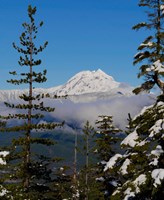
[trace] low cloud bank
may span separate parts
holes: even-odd
[[[148,106],[155,102],[155,97],[148,95],[138,95],[136,96],[125,97],[125,96],[113,98],[108,100],[104,100],[87,103],[74,103],[70,101],[65,100],[59,103],[53,103],[56,108],[55,112],[51,114],[51,116],[60,119],[64,119],[67,123],[76,122],[82,127],[84,123],[88,120],[90,121],[93,126],[95,122],[99,115],[111,115],[113,116],[114,124],[118,127],[124,130],[127,124],[128,113],[130,113],[132,117],[139,113],[141,109],[145,106]]]
[[[126,96],[111,98],[113,99],[103,100],[98,100],[93,102],[85,103],[75,103],[70,100],[66,99],[63,100],[45,99],[45,106],[55,107],[55,111],[52,113],[45,113],[45,116],[44,121],[48,121],[46,122],[52,121],[56,122],[57,121],[65,121],[64,131],[69,132],[75,128],[82,128],[86,121],[89,120],[92,125],[94,126],[95,121],[97,120],[99,115],[111,115],[113,116],[114,124],[119,128],[123,130],[124,130],[127,124],[128,113],[130,113],[132,117],[133,117],[140,112],[140,111],[144,106],[148,106],[155,102],[155,97],[152,95],[148,95],[144,94],[146,95],[141,95],[125,97]],[[0,114],[2,115],[6,115],[10,113],[17,113],[20,111],[7,108],[5,106],[2,102],[0,105]],[[21,121],[19,120],[14,120],[10,121],[10,126],[14,123],[19,123],[20,125]]]

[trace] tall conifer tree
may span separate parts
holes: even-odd
[[[161,95],[157,97],[157,101],[152,105],[143,109],[134,119],[130,120],[130,132],[120,145],[125,149],[125,154],[115,154],[107,163],[104,170],[109,172],[114,169],[117,169],[117,173],[120,177],[120,184],[111,196],[111,200],[120,200],[124,199],[139,200],[159,200],[164,198],[164,136],[163,138],[164,130],[164,81],[163,83],[164,71],[163,43],[164,35],[163,29],[164,15],[164,0],[139,0],[139,6],[146,7],[148,16],[148,22],[143,22],[136,25],[133,29],[139,29],[143,27],[146,27],[152,35],[145,39],[145,40],[138,48],[141,52],[135,55],[134,62],[136,64],[140,62],[142,63],[138,77],[143,76],[147,79],[140,87],[135,89],[134,92],[138,93],[142,91],[148,91],[152,89],[156,83],[161,94]]]
[[[38,121],[44,118],[44,112],[53,112],[55,108],[51,108],[44,105],[43,99],[49,96],[42,94],[36,94],[34,91],[34,84],[42,83],[46,81],[46,75],[47,71],[39,72],[34,68],[37,67],[41,64],[41,60],[37,58],[38,54],[46,48],[48,41],[38,47],[36,45],[36,41],[38,30],[43,25],[42,21],[37,27],[34,16],[36,12],[36,8],[29,5],[28,8],[28,15],[29,21],[22,24],[24,30],[20,37],[20,47],[13,43],[13,47],[21,54],[20,58],[18,62],[19,64],[25,72],[19,73],[15,71],[9,73],[15,76],[18,76],[18,79],[14,79],[8,80],[8,82],[15,85],[26,84],[29,86],[28,92],[23,93],[20,97],[20,103],[16,104],[12,104],[11,102],[5,102],[6,106],[12,109],[15,109],[18,114],[10,114],[7,116],[1,116],[2,120],[6,121],[10,120],[21,121],[21,125],[14,125],[10,127],[6,123],[6,128],[1,128],[1,131],[8,132],[18,132],[19,137],[13,139],[9,155],[6,157],[7,163],[5,170],[5,174],[1,175],[1,181],[5,186],[8,191],[6,199],[11,199],[10,197],[15,200],[23,199],[52,199],[49,195],[52,189],[50,186],[52,179],[52,162],[54,159],[41,154],[35,154],[33,151],[33,147],[37,145],[52,145],[55,143],[49,139],[37,137],[37,131],[42,130],[53,130],[56,126],[60,126],[62,124],[50,123],[38,123]],[[34,129],[36,136],[32,132]],[[49,166],[51,163],[51,169]]]
[[[113,176],[111,173],[105,172],[104,171],[104,166],[109,159],[115,154],[115,150],[114,145],[118,142],[119,138],[116,134],[117,133],[121,131],[113,125],[113,121],[112,116],[101,115],[97,121],[96,120],[97,130],[98,128],[96,135],[97,137],[95,141],[96,143],[96,154],[98,155],[98,159],[100,159],[100,160],[97,167],[98,167],[98,176],[97,180],[101,182],[102,182],[102,186],[101,190],[102,190],[104,194],[104,198],[108,198],[110,194],[113,189]]]
[[[93,151],[94,149],[95,144],[94,141],[94,136],[95,132],[94,127],[91,126],[89,122],[90,121],[87,121],[83,129],[84,137],[83,135],[84,145],[81,151],[81,152],[85,157],[85,166],[80,170],[79,175],[79,185],[80,199],[88,200],[91,199],[99,199],[103,198],[103,193],[99,191],[99,188],[100,184],[96,181],[97,175],[97,166],[95,166],[95,161],[96,159]]]

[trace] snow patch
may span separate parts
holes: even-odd
[[[10,153],[7,151],[1,151],[0,154],[0,165],[6,165],[5,157]]]
[[[109,183],[115,187],[116,187],[120,184],[116,181],[114,180],[110,181]]]
[[[0,197],[1,197],[5,196],[8,192],[1,184],[0,186]]]
[[[145,140],[142,141],[137,144],[137,146],[143,146],[147,143],[149,142]]]
[[[164,14],[164,4],[162,4],[161,6],[160,4],[160,9],[162,14]]]
[[[150,162],[150,165],[154,165],[154,166],[158,165],[158,160],[161,154],[164,152],[161,146],[159,145],[157,145],[156,149],[151,151],[151,155],[155,156],[155,159],[154,157],[152,162]]]
[[[158,74],[163,73],[164,73],[164,65],[159,61],[161,60],[158,60],[156,61],[152,64],[150,68],[146,69],[147,73],[148,72],[154,71],[160,73]]]
[[[140,192],[139,186],[144,184],[146,180],[146,175],[144,174],[140,174],[142,175],[138,175],[140,176],[136,178],[132,183],[134,185],[135,189],[135,192],[134,190],[133,192],[131,187],[128,187],[124,193],[126,196],[125,195],[124,200],[127,200],[131,197],[135,197],[135,193],[136,194]],[[130,183],[128,182],[124,183],[126,184]]]
[[[144,46],[142,47],[149,47],[153,46],[153,42],[149,42],[147,43],[142,43],[141,42],[140,47]]]
[[[105,181],[104,177],[100,177],[96,178],[96,181],[104,182]]]
[[[164,119],[159,119],[159,120],[155,122],[154,126],[152,126],[150,130],[149,129],[150,133],[149,137],[152,137],[150,138],[155,137],[153,136],[157,134],[161,131],[164,130]]]
[[[153,170],[151,175],[154,180],[155,180],[153,185],[156,187],[158,187],[159,184],[160,186],[161,182],[162,180],[163,182],[164,176],[164,169],[156,169],[154,170]]]
[[[131,188],[127,188],[127,190],[123,193],[127,196],[125,196],[124,200],[127,200],[131,197],[135,197],[135,193],[130,191],[133,190]]]
[[[104,171],[107,171],[109,169],[113,168],[113,167],[118,159],[123,157],[122,156],[121,154],[116,154],[111,158],[110,159],[106,164],[105,169],[104,167]]]
[[[164,152],[161,145],[157,145],[156,149],[151,151],[151,154],[157,156],[158,157]]]
[[[135,186],[136,187],[135,192],[138,193],[140,192],[140,190],[138,186],[143,185],[145,183],[146,179],[146,175],[145,174],[141,174],[140,176],[135,179],[135,181],[133,181],[133,183]]]
[[[121,142],[121,145],[129,145],[130,147],[134,147],[137,143],[137,141],[136,141],[139,137],[136,131],[135,131],[131,133]]]
[[[124,162],[120,169],[120,170],[123,175],[128,174],[127,170],[129,163],[130,165],[130,160],[127,158]]]

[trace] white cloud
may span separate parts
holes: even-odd
[[[148,95],[144,94],[146,95],[141,95],[125,97],[125,96],[120,97],[116,97],[106,100],[98,100],[93,102],[75,103],[70,100],[66,99],[62,100],[50,99],[46,99],[45,101],[45,105],[48,106],[54,107],[56,108],[54,112],[52,113],[46,113],[45,118],[44,120],[49,121],[62,121],[64,120],[68,126],[73,122],[74,125],[81,126],[88,120],[90,121],[93,126],[96,119],[98,119],[99,114],[100,115],[111,115],[113,116],[114,124],[120,128],[124,130],[127,123],[128,113],[130,113],[132,117],[139,113],[141,109],[145,106],[151,105],[155,100],[153,96]],[[8,113],[14,112],[18,112],[5,107],[2,103],[0,105],[1,115],[10,114]]]
[[[113,98],[108,100],[98,100],[94,102],[84,103],[74,103],[68,100],[65,100],[61,103],[58,102],[53,104],[56,108],[55,112],[51,114],[54,117],[56,117],[60,119],[64,119],[67,122],[76,121],[81,124],[85,123],[88,119],[93,125],[98,116],[101,115],[112,115],[115,125],[119,126],[121,129],[125,129],[125,127],[127,123],[128,113],[130,113],[132,117],[139,113],[141,109],[145,106],[152,104],[155,100],[153,98],[147,95],[137,95],[139,96],[135,96],[125,97],[125,96]]]

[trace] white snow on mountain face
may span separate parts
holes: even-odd
[[[100,92],[106,92],[119,87],[120,83],[116,82],[112,77],[104,73],[102,70],[98,69],[97,71],[83,71],[77,74],[70,79],[67,83],[62,86],[58,92],[59,95],[77,95],[89,93]]]
[[[83,71],[78,73],[71,78],[64,84],[60,86],[47,89],[37,89],[34,91],[39,92],[47,92],[52,95],[56,94],[56,95],[60,96],[64,96],[66,95],[71,96],[71,100],[77,99],[74,101],[76,102],[78,98],[78,100],[79,100],[84,102],[84,99],[86,99],[85,103],[86,102],[92,100],[99,99],[99,97],[103,95],[107,96],[112,95],[112,96],[119,95],[124,95],[128,96],[133,94],[132,93],[133,87],[127,84],[123,83],[116,82],[113,77],[108,75],[101,70],[99,69],[96,71]]]
[[[0,90],[0,100],[1,102],[9,100],[13,100],[18,99],[21,94],[27,91],[25,90]]]
[[[86,95],[92,96],[92,97],[89,101],[93,99],[93,100],[98,99],[98,97],[103,95],[103,96],[107,94],[107,96],[124,95],[128,96],[132,94],[132,87],[124,83],[120,83],[115,81],[113,77],[108,75],[101,70],[99,69],[96,71],[83,71],[78,73],[70,79],[64,84],[60,86],[50,88],[46,89],[42,88],[37,88],[32,91],[35,93],[49,93],[51,96],[56,95],[61,96],[65,95],[74,96],[85,95],[85,98],[89,97]],[[20,95],[24,92],[28,92],[28,90],[0,90],[0,101],[13,100],[18,99]],[[83,97],[84,100],[84,96]]]

